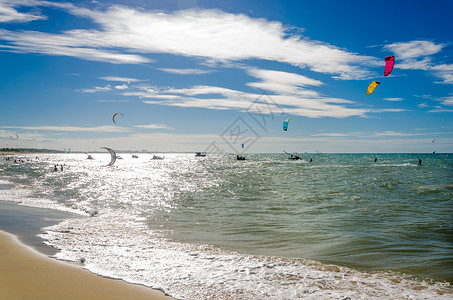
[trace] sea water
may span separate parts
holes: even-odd
[[[0,189],[0,200],[19,202],[24,205],[70,211],[80,216],[43,229],[42,235],[47,244],[58,249],[56,258],[77,261],[84,257],[84,267],[95,273],[157,288],[179,299],[346,299],[453,299],[453,154],[303,154],[300,160],[289,160],[286,154],[249,154],[246,161],[237,161],[235,156],[226,154],[197,157],[193,154],[163,154],[164,160],[153,160],[151,154],[137,154],[137,159],[126,153],[111,167],[106,166],[110,160],[110,154],[94,153],[91,161],[86,154],[56,154],[16,155],[14,159],[0,158],[0,184],[11,188]],[[63,170],[53,171],[56,164],[63,165]]]

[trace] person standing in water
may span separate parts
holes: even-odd
[[[419,157],[418,160],[419,161],[418,164],[420,166],[422,166],[422,161]]]

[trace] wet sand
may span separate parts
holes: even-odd
[[[80,265],[63,262],[50,258],[21,243],[17,237],[4,231],[0,231],[0,299],[99,299],[163,299],[169,300],[173,298],[165,296],[162,292],[142,286],[127,283],[123,281],[101,277],[82,269]]]
[[[160,291],[134,284],[130,284],[120,280],[111,279],[96,275],[82,268],[82,264],[59,261],[50,257],[56,253],[56,249],[43,244],[44,240],[36,235],[41,233],[41,228],[55,224],[63,219],[81,216],[54,210],[21,206],[17,203],[0,201],[0,299],[127,299],[146,299],[169,300],[174,299],[166,296]],[[0,188],[7,189],[12,187],[0,184]]]

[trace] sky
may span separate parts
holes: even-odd
[[[100,152],[102,147],[124,150],[157,152],[266,153],[296,152],[301,153],[410,153],[453,152],[453,17],[453,2],[448,0],[424,1],[302,1],[184,0],[74,1],[0,0],[0,147],[46,148],[67,151]],[[395,56],[395,66],[390,76],[384,76],[385,56]],[[370,96],[365,93],[372,80],[381,83]],[[284,119],[290,119],[287,132],[282,129]]]

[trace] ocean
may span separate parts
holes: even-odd
[[[127,153],[111,167],[106,166],[110,160],[109,153],[91,153],[93,160],[87,159],[87,154],[31,154],[0,157],[0,201],[14,201],[22,205],[67,211],[76,215],[57,224],[43,228],[41,236],[47,244],[59,250],[53,257],[64,260],[77,261],[84,259],[84,267],[95,273],[157,288],[178,299],[349,299],[453,299],[453,154],[301,154],[301,160],[289,160],[287,154],[246,154],[247,161],[238,161],[233,154],[214,154],[201,157],[186,153],[166,153],[164,160],[153,160],[151,154],[137,153],[138,159]],[[56,164],[63,165],[63,170],[53,171]]]

